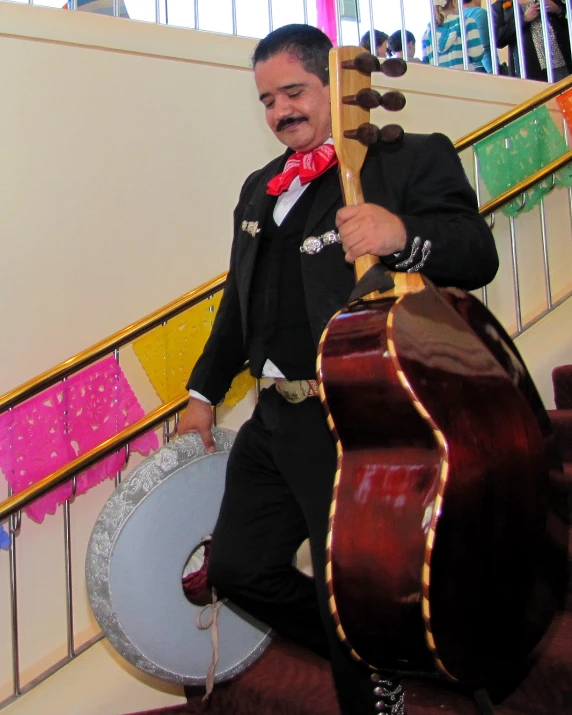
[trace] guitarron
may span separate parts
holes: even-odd
[[[353,300],[331,319],[322,337],[318,360],[320,394],[337,445],[338,459],[327,543],[327,574],[331,610],[339,635],[354,657],[374,669],[435,674],[478,687],[518,669],[546,630],[556,606],[558,575],[563,572],[554,534],[549,531],[549,470],[560,468],[551,448],[550,424],[532,380],[505,330],[478,300],[463,290],[437,288],[420,274],[390,273],[392,288],[371,291]],[[332,49],[330,63],[334,139],[346,205],[363,203],[359,174],[368,149],[359,141],[377,141],[380,130],[369,123],[370,74],[377,60],[356,47]],[[356,260],[356,276],[367,281],[372,269],[384,273],[374,256]],[[385,139],[400,141],[400,128],[385,126]]]

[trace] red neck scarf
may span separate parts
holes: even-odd
[[[295,152],[287,161],[282,172],[267,183],[267,193],[273,196],[278,196],[289,188],[295,177],[299,176],[302,185],[306,184],[324,173],[338,162],[333,144],[324,144],[308,152]]]

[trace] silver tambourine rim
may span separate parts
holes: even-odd
[[[135,468],[128,478],[118,487],[105,504],[94,526],[88,546],[85,569],[87,590],[92,611],[105,636],[120,655],[143,672],[161,679],[185,685],[205,685],[206,676],[191,676],[181,673],[175,673],[154,662],[142,653],[130,639],[113,610],[110,583],[111,556],[122,527],[136,507],[169,477],[185,467],[187,461],[209,456],[198,434],[189,434],[178,438],[166,445]],[[238,664],[215,674],[215,683],[233,678],[254,662],[269,645],[271,638],[269,628],[261,640]],[[229,452],[237,433],[224,428],[213,428],[212,432],[217,454]]]

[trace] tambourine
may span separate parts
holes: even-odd
[[[204,685],[213,654],[210,630],[199,630],[196,621],[203,607],[190,603],[183,590],[182,579],[188,569],[189,559],[203,539],[212,533],[219,511],[224,488],[226,463],[236,433],[216,427],[212,432],[217,450],[214,454],[207,453],[198,434],[190,434],[176,439],[142,462],[118,487],[104,506],[95,524],[89,543],[86,562],[87,587],[92,610],[105,636],[124,658],[145,673],[173,682],[189,685]],[[230,603],[225,602],[218,613],[219,657],[214,680],[218,682],[234,677],[260,656],[270,642],[270,629]]]

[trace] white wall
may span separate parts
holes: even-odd
[[[2,104],[0,115],[0,235],[3,269],[0,284],[0,333],[2,337],[0,392],[4,392],[146,314],[227,268],[232,210],[244,176],[282,150],[265,125],[248,64],[255,43],[251,40],[35,7],[0,3],[0,53]],[[408,131],[442,131],[456,139],[543,88],[539,84],[411,65],[407,76],[396,82],[376,76],[375,85],[404,89],[409,103],[398,117],[374,113],[376,122],[400,121]],[[64,614],[61,511],[40,529],[25,519],[19,546],[23,667],[30,676],[38,670],[36,660],[53,655],[54,639],[63,655]],[[530,331],[521,346],[549,404],[551,390],[546,376],[554,361],[572,360],[569,310],[560,310],[540,339]],[[546,201],[556,237],[551,248],[555,288],[568,287],[571,246],[568,195],[560,191]],[[538,230],[533,219],[518,231],[525,306],[528,313],[543,300],[538,258]],[[506,220],[500,219],[497,237],[503,262],[500,275],[489,291],[492,307],[512,330],[512,283]],[[81,574],[85,545],[93,520],[112,487],[106,483],[74,505],[74,563]],[[0,552],[0,632],[9,633],[7,555]],[[94,629],[79,575],[75,599],[79,633],[89,634]],[[8,694],[10,675],[10,646],[5,638],[0,646],[0,699]],[[134,697],[131,710],[146,708],[145,695]],[[11,707],[15,713],[31,712],[24,701]],[[62,704],[61,715],[78,712]],[[130,673],[135,693],[139,681]],[[463,159],[470,172],[470,156]]]

